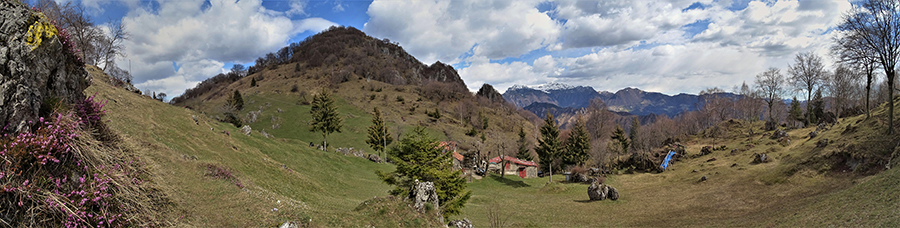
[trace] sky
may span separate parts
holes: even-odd
[[[538,85],[552,82],[590,86],[600,91],[615,91],[628,87],[668,94],[695,93],[717,86],[728,91],[744,82],[752,84],[756,75],[771,67],[780,68],[783,74],[799,52],[812,52],[824,58],[829,68],[833,59],[828,53],[835,26],[851,6],[847,1],[828,0],[778,1],[714,0],[670,0],[536,1],[522,0],[388,1],[214,0],[77,0],[75,4],[82,4],[97,25],[120,19],[131,37],[124,42],[126,55],[117,59],[118,65],[132,73],[135,85],[143,91],[166,92],[171,99],[205,79],[227,71],[235,64],[252,65],[255,59],[335,25],[356,27],[374,37],[398,42],[405,50],[427,65],[439,61],[453,65],[471,91],[477,90],[484,83],[491,84],[501,93],[513,85]]]

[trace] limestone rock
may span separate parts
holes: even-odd
[[[59,35],[46,32],[39,34],[40,43],[29,44],[28,41],[36,39],[29,35],[29,27],[36,25],[52,26],[49,20],[41,14],[31,10],[25,5],[16,1],[0,1],[0,126],[6,126],[5,132],[22,132],[31,129],[29,122],[39,122],[39,111],[44,101],[57,100],[72,104],[84,98],[83,90],[90,85],[90,80],[82,62],[63,44]]]
[[[616,188],[615,188],[611,186],[608,189],[607,196],[610,200],[615,201],[619,198],[619,194]]]
[[[606,199],[608,191],[608,187],[605,185],[595,181],[588,188],[588,195],[590,200],[602,200]]]
[[[440,210],[436,209],[440,207],[439,203],[439,199],[433,182],[420,182],[416,179],[408,197],[414,202],[414,208],[420,213],[424,213],[426,210],[426,203],[430,203],[435,210],[440,216]]]
[[[249,136],[250,135],[252,130],[250,126],[249,125],[245,125],[241,128],[241,132],[244,134]]]
[[[764,153],[754,153],[753,156],[753,161],[750,163],[754,164],[765,163],[769,161],[768,156]]]
[[[816,131],[811,131],[813,132],[810,132],[808,136],[809,136],[810,139],[814,138],[818,135]]]
[[[375,154],[369,154],[367,158],[369,160],[376,163],[381,163],[382,161],[381,157]]]
[[[461,220],[452,220],[448,225],[449,227],[456,228],[474,228],[473,224],[466,218],[465,218]]]
[[[279,226],[279,228],[299,228],[299,227],[295,222],[289,221],[288,221]]]
[[[770,136],[770,139],[778,139],[788,137],[788,135],[784,130],[778,129]]]

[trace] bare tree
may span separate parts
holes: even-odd
[[[837,29],[842,32],[843,37],[853,40],[859,44],[857,48],[861,48],[867,52],[874,54],[875,59],[881,66],[887,76],[889,109],[888,112],[888,134],[893,134],[893,115],[894,111],[893,88],[895,77],[895,68],[900,58],[900,1],[896,0],[863,0],[865,1],[853,2],[850,10],[843,18]]]
[[[799,90],[807,92],[807,102],[811,101],[812,97],[812,93],[816,88],[820,86],[825,78],[827,73],[824,69],[824,64],[820,57],[810,52],[805,52],[799,53],[795,56],[795,64],[790,66],[789,65],[789,72],[790,76],[789,80],[793,86]],[[811,106],[807,105],[807,112],[806,125],[809,125],[812,118]]]
[[[766,103],[768,108],[768,117],[770,121],[775,121],[773,114],[774,103],[781,102],[780,96],[784,93],[785,78],[784,77],[777,68],[770,68],[762,73],[757,75],[755,80],[756,86],[762,93],[763,99]]]
[[[843,116],[843,110],[847,108],[849,102],[856,99],[856,88],[858,88],[861,77],[861,74],[855,72],[845,65],[839,64],[836,68],[833,73],[827,78],[826,83],[827,90],[834,99],[835,104],[833,106],[835,110],[835,114],[839,117]]]
[[[875,72],[879,67],[876,56],[871,49],[865,48],[864,40],[855,35],[851,32],[845,31],[835,31],[838,35],[833,39],[835,44],[831,48],[832,55],[837,58],[840,63],[848,64],[856,70],[859,70],[865,73],[866,77],[864,105],[867,119],[870,117],[870,104],[873,81],[875,77]]]
[[[122,43],[123,41],[128,39],[129,34],[127,33],[123,24],[119,21],[110,20],[110,22],[106,25],[107,29],[107,34],[102,34],[92,40],[98,56],[97,61],[98,65],[102,61],[103,65],[102,69],[104,70],[113,63],[116,56],[124,56],[124,47]]]

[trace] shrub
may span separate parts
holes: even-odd
[[[104,102],[94,102],[94,95],[76,103],[73,110],[67,111],[68,114],[53,113],[51,118],[41,118],[32,131],[13,135],[5,134],[0,138],[0,156],[4,162],[0,162],[0,201],[0,211],[5,221],[13,221],[7,226],[24,226],[113,227],[127,226],[150,210],[145,201],[150,201],[149,197],[142,193],[134,193],[145,188],[137,187],[144,182],[140,177],[143,172],[135,167],[133,161],[128,162],[109,151],[98,151],[97,147],[104,147],[89,132],[96,132],[97,128],[105,126],[101,120],[105,113],[102,109]]]
[[[298,85],[294,84],[295,85],[292,85],[290,92],[298,92],[299,88],[298,90]]]
[[[396,98],[396,101],[399,102],[404,102],[405,100],[403,97],[398,95]]]

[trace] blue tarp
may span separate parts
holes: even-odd
[[[669,165],[671,159],[674,154],[676,154],[676,152],[672,151],[670,151],[665,158],[661,166],[664,171]]]

